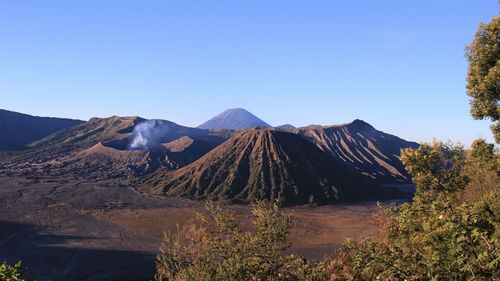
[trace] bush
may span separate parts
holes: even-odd
[[[22,269],[21,261],[12,266],[8,264],[4,261],[0,266],[0,280],[5,281],[25,281],[29,280],[22,277],[20,272]]]
[[[177,233],[171,234],[165,234],[164,242],[157,258],[157,269],[156,280],[320,280],[321,270],[307,263],[304,258],[294,255],[288,255],[284,252],[289,246],[287,238],[292,225],[292,220],[291,216],[280,211],[276,204],[270,206],[260,202],[252,207],[253,227],[251,231],[242,231],[231,213],[223,210],[211,202],[206,202],[205,212],[198,215],[198,224],[182,230],[178,229]]]
[[[498,171],[498,156],[488,144],[476,143],[471,150],[465,153],[457,146],[436,142],[413,150],[405,150],[402,157],[410,173],[416,177],[417,193],[412,204],[407,204],[380,209],[385,216],[385,220],[381,237],[375,238],[368,238],[359,242],[348,241],[340,253],[338,259],[330,261],[329,267],[331,279],[348,280],[499,280],[500,272],[499,232],[500,212],[500,199]],[[481,194],[470,191],[478,188],[481,184]],[[475,200],[469,200],[472,194]]]

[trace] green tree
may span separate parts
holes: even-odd
[[[488,118],[495,122],[491,127],[497,143],[500,143],[500,109],[499,105],[500,95],[500,16],[495,16],[488,24],[480,24],[471,44],[466,47],[466,57],[469,63],[467,78],[467,93],[471,98],[471,114],[476,119],[483,119]]]
[[[435,141],[432,143],[422,143],[418,149],[403,149],[401,153],[401,159],[406,169],[412,177],[417,189],[417,197],[422,199],[427,198],[434,199],[435,195],[453,192],[463,189],[467,184],[468,180],[467,176],[462,173],[464,166],[466,154],[463,146]]]
[[[500,203],[499,180],[492,163],[496,163],[498,156],[491,146],[483,141],[476,141],[471,150],[465,152],[462,147],[438,142],[423,145],[417,149],[409,149],[402,152],[405,166],[414,178],[417,188],[417,192],[412,203],[380,209],[385,219],[380,237],[365,239],[359,242],[348,241],[337,259],[332,260],[326,268],[330,271],[331,280],[499,280],[500,272],[500,245],[499,241]],[[471,192],[479,188],[480,192]]]

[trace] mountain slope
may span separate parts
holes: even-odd
[[[248,129],[257,127],[264,128],[270,128],[271,126],[254,115],[244,109],[238,108],[234,109],[230,109],[225,111],[206,122],[197,127],[203,129],[229,129],[233,130]]]
[[[135,125],[146,120],[139,117],[122,117],[115,116],[107,118],[92,118],[87,122],[68,128],[59,131],[29,145],[29,150],[13,155],[19,160],[37,160],[42,161],[68,155],[70,153],[87,149],[100,142],[105,142],[112,141],[117,144],[121,142],[127,142],[128,137],[131,135]]]
[[[379,198],[390,195],[389,191],[367,181],[362,177],[358,177],[334,161],[315,146],[298,135],[280,131],[259,129],[240,131],[228,140],[195,162],[183,168],[167,173],[156,173],[142,185],[144,190],[161,194],[201,199],[210,198],[218,200],[231,200],[237,202],[250,202],[261,199],[270,200],[278,200],[286,205],[310,203],[325,203],[343,200],[370,199]]]
[[[18,153],[2,157],[1,162],[7,164],[9,169],[23,175],[27,173],[43,175],[66,175],[75,174],[79,176],[94,179],[110,177],[122,177],[139,176],[159,170],[171,170],[184,166],[194,161],[224,141],[227,137],[225,131],[212,132],[200,129],[185,127],[166,120],[148,120],[138,117],[122,117],[115,116],[108,118],[93,118],[87,122],[67,129],[62,130],[30,145],[31,149]],[[140,146],[132,147],[137,138],[143,140]],[[182,141],[189,138],[190,142]]]
[[[401,148],[415,148],[419,145],[413,142],[409,142],[397,137],[377,130],[369,124],[361,120],[356,120],[348,124],[324,127],[322,126],[311,126],[299,128],[297,133],[317,146],[323,151],[327,153],[331,158],[349,168],[379,181],[388,183],[401,182],[409,182],[410,178],[399,158]]]
[[[27,145],[35,141],[43,138],[57,131],[83,123],[85,121],[60,118],[41,117],[24,114],[0,109],[0,131],[2,132],[0,135],[0,151],[13,151],[25,149]]]
[[[122,150],[128,150],[131,143],[138,132],[134,131],[137,126],[145,123],[152,124],[152,130],[147,132],[150,134],[154,133],[154,136],[147,136],[152,139],[146,144],[144,148],[159,146],[165,142],[169,142],[184,136],[199,136],[207,134],[207,131],[199,129],[182,126],[170,121],[164,120],[148,120],[135,116],[123,117],[114,116],[107,118],[93,118],[83,124],[60,131],[32,144],[31,147],[39,153],[50,150],[52,154],[57,153],[66,153],[70,151],[80,150],[88,148],[100,142],[104,143],[108,146]]]

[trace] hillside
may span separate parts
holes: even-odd
[[[230,109],[223,112],[204,123],[197,127],[203,129],[228,129],[235,130],[255,128],[257,127],[262,128],[270,128],[271,126],[254,115],[246,110],[241,108],[237,108],[235,109]]]
[[[167,173],[155,173],[142,185],[142,189],[160,194],[201,199],[211,198],[217,200],[230,200],[234,202],[250,202],[261,199],[272,200],[278,200],[286,205],[313,203],[323,203],[352,200],[380,198],[390,196],[390,191],[383,189],[372,182],[366,181],[364,177],[357,176],[334,161],[330,157],[308,141],[296,134],[266,129],[240,131],[222,144],[195,162],[183,168]]]
[[[25,149],[27,145],[35,141],[43,138],[62,129],[74,126],[82,123],[85,121],[60,118],[42,117],[35,116],[9,111],[0,109],[0,129],[3,134],[0,134],[0,151],[15,151]]]
[[[226,132],[222,131],[215,132],[182,126],[166,120],[148,120],[138,117],[122,117],[115,116],[108,118],[93,118],[87,122],[58,132],[30,145],[30,149],[19,153],[3,157],[1,162],[5,163],[10,170],[25,175],[33,174],[68,175],[76,175],[91,179],[113,177],[123,177],[138,176],[158,170],[171,170],[184,166],[196,160],[226,139]],[[140,146],[131,147],[139,139]]]
[[[407,141],[392,135],[377,130],[369,124],[361,120],[354,120],[353,122],[346,124],[334,126],[313,126],[303,127],[296,130],[298,134],[313,143],[338,163],[342,163],[346,167],[382,182],[388,183],[407,182],[411,180],[399,158],[401,149],[410,147],[413,148],[419,147],[417,143]]]

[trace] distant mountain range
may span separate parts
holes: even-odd
[[[121,178],[144,191],[169,196],[179,196],[197,199],[209,198],[244,203],[262,199],[278,200],[287,205],[310,203],[324,204],[341,201],[378,199],[394,196],[399,192],[381,186],[387,183],[409,183],[410,179],[399,158],[400,149],[410,147],[418,147],[417,143],[409,142],[377,130],[369,124],[359,119],[347,124],[330,126],[311,126],[299,128],[289,125],[272,128],[266,123],[243,109],[233,109],[220,114],[197,128],[186,127],[167,120],[148,120],[138,117],[91,118],[88,122],[55,118],[67,126],[49,135],[31,134],[27,127],[11,125],[10,129],[26,136],[21,147],[26,150],[0,157],[0,169],[12,175],[29,176],[65,176],[72,175],[76,178],[95,180]],[[33,126],[43,124],[41,117],[32,117]],[[3,118],[0,122],[7,122],[9,118]]]

